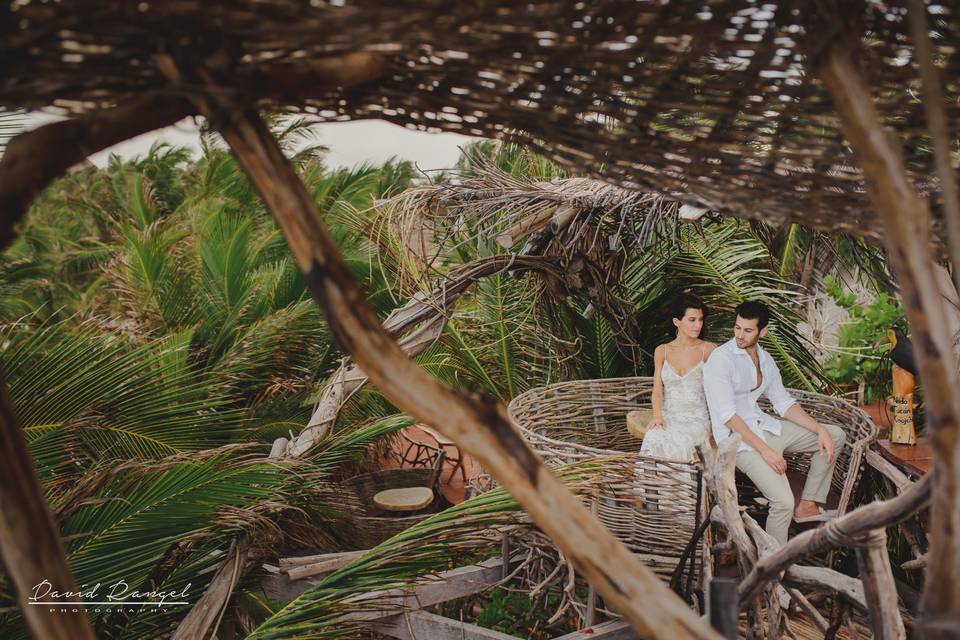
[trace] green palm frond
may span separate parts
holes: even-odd
[[[186,600],[195,601],[211,575],[205,571],[217,565],[231,537],[258,524],[269,514],[285,507],[283,489],[289,474],[283,466],[252,453],[252,449],[234,446],[150,463],[129,462],[116,466],[102,465],[87,472],[71,488],[67,502],[58,508],[65,552],[77,584],[83,591],[99,584],[98,594],[103,601],[112,593],[115,598],[129,591],[187,591]],[[160,608],[154,607],[132,608],[101,606],[86,609],[100,637],[157,637],[175,626],[185,611],[183,605]],[[27,637],[16,632],[20,622],[13,615],[0,622],[9,633],[3,637]],[[137,636],[128,627],[141,630]],[[300,483],[312,481],[300,476]]]
[[[2,336],[5,347],[0,357],[0,371],[7,381],[10,395],[32,450],[37,456],[41,473],[51,470],[57,459],[50,438],[51,430],[61,431],[64,456],[68,452],[89,460],[155,458],[217,446],[242,424],[243,415],[229,407],[232,400],[217,391],[219,382],[215,378],[194,372],[183,363],[184,339],[132,346],[122,339],[100,336],[92,325],[75,333],[52,325],[36,330],[22,325],[6,329]],[[79,457],[70,462],[80,464]]]

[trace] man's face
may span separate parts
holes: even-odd
[[[758,329],[759,319],[746,319],[739,316],[736,317],[734,329],[736,343],[739,348],[744,349],[751,348],[755,346],[761,337],[767,334],[767,326],[762,329]]]

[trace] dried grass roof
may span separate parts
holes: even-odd
[[[220,102],[313,112],[323,121],[381,118],[406,126],[517,140],[531,145],[580,174],[601,175],[624,186],[660,192],[739,216],[788,219],[876,238],[880,228],[862,192],[860,172],[844,144],[829,97],[811,70],[818,53],[837,35],[860,37],[863,65],[882,116],[899,132],[908,155],[908,164],[923,193],[934,173],[904,0],[809,0],[775,1],[727,0],[468,2],[244,0],[216,3],[189,0],[96,2],[76,0],[53,3],[18,0],[0,10],[0,106],[33,109],[58,105],[74,112],[120,104],[149,93],[211,96]],[[931,36],[944,83],[946,118],[953,133],[960,124],[960,8],[935,0],[928,7]],[[165,60],[174,62],[179,79],[163,72]],[[335,57],[358,52],[370,55],[363,59]]]

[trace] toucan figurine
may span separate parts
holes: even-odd
[[[910,339],[903,334],[899,329],[893,328],[887,330],[886,334],[891,347],[889,355],[896,365],[908,371],[913,375],[917,374],[916,360]]]
[[[893,416],[890,441],[899,444],[916,444],[916,431],[913,419],[913,392],[916,384],[915,377],[917,372],[916,361],[911,342],[898,328],[887,329],[886,336],[890,346],[889,355],[895,365],[892,370],[893,395],[888,400]]]

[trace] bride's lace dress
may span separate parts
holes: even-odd
[[[703,386],[703,362],[699,363],[682,376],[678,375],[665,358],[661,373],[664,390],[664,401],[662,411],[665,428],[657,428],[648,430],[642,442],[641,454],[669,459],[688,461],[692,458],[695,445],[707,438],[709,433],[709,416]]]

